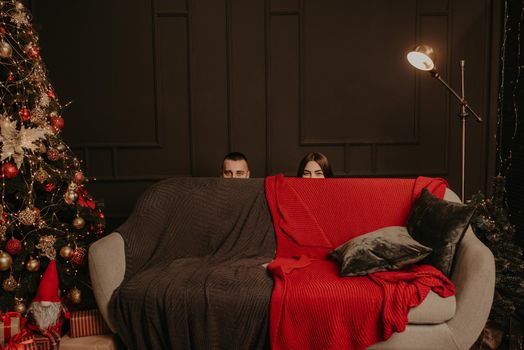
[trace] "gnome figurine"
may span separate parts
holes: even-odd
[[[58,295],[59,287],[58,276],[56,266],[56,262],[53,258],[50,262],[41,280],[35,297],[28,310],[32,318],[31,329],[36,331],[49,338],[51,344],[53,349],[58,349],[60,338],[60,332],[64,317],[68,318],[69,314],[63,305]]]

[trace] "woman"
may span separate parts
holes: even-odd
[[[321,153],[317,152],[310,152],[304,156],[304,158],[300,161],[297,173],[297,177],[310,178],[330,178],[334,176],[330,165],[328,160],[326,156]]]

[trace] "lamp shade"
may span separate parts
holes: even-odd
[[[410,64],[416,68],[420,70],[427,71],[431,71],[435,69],[435,53],[433,49],[429,46],[425,45],[418,46],[412,51],[407,54],[407,58]]]

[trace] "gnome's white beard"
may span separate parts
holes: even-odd
[[[52,326],[56,324],[59,320],[61,309],[61,302],[54,302],[49,305],[43,306],[41,302],[33,302],[32,307],[32,311],[34,319],[36,323],[40,329],[45,330]]]

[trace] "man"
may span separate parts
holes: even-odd
[[[248,163],[247,159],[245,155],[239,152],[230,152],[224,157],[222,169],[222,178],[250,178],[250,172],[248,167]]]

